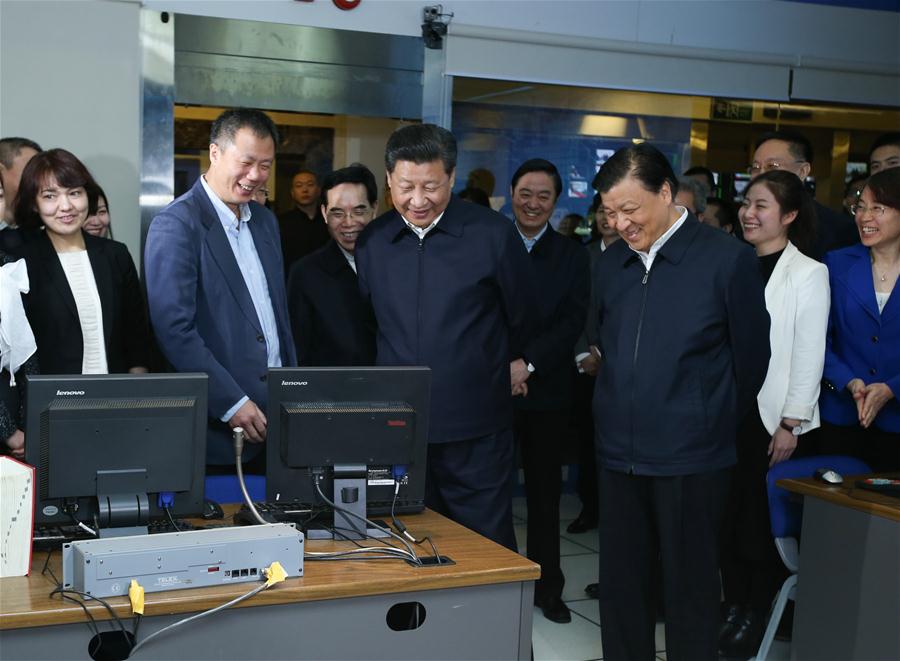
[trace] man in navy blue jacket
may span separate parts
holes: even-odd
[[[654,654],[655,587],[654,568],[661,554],[666,622],[666,651],[670,659],[717,659],[720,592],[717,543],[732,467],[736,461],[736,424],[753,403],[765,377],[769,356],[769,323],[757,258],[750,247],[700,222],[674,202],[678,182],[664,154],[646,143],[619,150],[603,167],[596,178],[606,217],[624,239],[612,245],[597,263],[595,276],[601,358],[594,398],[600,501],[600,603],[604,659],[651,659]]]
[[[511,197],[516,227],[529,253],[536,274],[538,327],[522,351],[531,375],[527,382],[527,396],[515,398],[514,431],[522,458],[528,514],[526,546],[528,557],[541,565],[541,576],[535,586],[534,600],[548,620],[563,623],[571,621],[569,610],[561,598],[565,580],[560,564],[559,535],[559,505],[561,488],[562,438],[567,428],[573,400],[576,370],[572,356],[577,340],[584,329],[589,295],[589,263],[587,250],[577,243],[557,233],[549,221],[563,186],[557,167],[545,159],[530,159],[522,164],[512,176]]]
[[[450,132],[433,125],[411,125],[397,130],[388,140],[385,159],[394,209],[373,221],[360,236],[355,253],[361,292],[371,301],[377,321],[377,365],[426,365],[433,374],[425,503],[431,508],[505,546],[515,549],[511,510],[513,455],[511,390],[521,391],[529,374],[522,355],[533,312],[533,277],[526,250],[510,222],[492,210],[460,200],[451,194],[455,176],[457,144]]]

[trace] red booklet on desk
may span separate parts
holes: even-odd
[[[34,468],[7,456],[1,456],[0,461],[0,578],[28,575],[30,570],[32,545],[35,497],[34,490]]]
[[[896,475],[887,475],[857,480],[855,486],[859,488],[864,489],[888,496],[900,498],[900,474]]]

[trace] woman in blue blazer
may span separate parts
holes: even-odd
[[[814,206],[800,179],[790,172],[776,170],[757,175],[745,193],[741,216],[744,238],[755,247],[764,281],[766,306],[771,322],[769,335],[771,354],[765,380],[757,396],[757,405],[739,425],[736,447],[737,459],[723,541],[721,570],[727,612],[720,635],[720,655],[745,658],[753,655],[761,642],[768,610],[780,582],[781,565],[770,530],[765,477],[770,466],[790,458],[805,433],[819,426],[818,400],[823,369],[829,303],[828,274],[825,266],[802,253],[813,246]]]
[[[900,469],[900,341],[900,295],[896,292],[900,261],[900,168],[880,171],[869,179],[854,210],[862,244],[827,253],[825,260],[830,278],[832,299],[824,373],[825,383],[820,402],[824,431],[821,446],[823,452],[845,454],[860,457],[876,471]]]

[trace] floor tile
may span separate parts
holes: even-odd
[[[570,623],[562,624],[555,623],[544,618],[539,608],[535,608],[533,620],[533,649],[535,661],[582,661],[602,658],[601,632],[600,627],[588,620],[574,613]]]
[[[663,622],[657,622],[655,630],[655,640],[657,655],[661,654],[665,657],[664,653],[666,648],[665,643],[665,626]]]
[[[585,532],[576,534],[569,533],[565,530],[569,522],[561,522],[560,531],[561,537],[569,540],[594,551],[599,551],[599,532],[596,528]]]
[[[584,554],[561,557],[561,567],[566,581],[562,596],[564,601],[574,601],[586,599],[584,588],[590,583],[597,582],[598,576],[598,555],[593,552]]]
[[[599,609],[598,600],[584,598],[579,600],[567,601],[567,606],[574,612],[600,626]]]
[[[567,538],[560,537],[560,556],[566,556],[590,553],[592,550]],[[527,536],[527,524],[524,522],[514,522],[514,527],[519,553],[526,556],[527,550],[526,538]]]

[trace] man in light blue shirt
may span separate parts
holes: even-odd
[[[250,469],[264,470],[262,444],[266,439],[267,368],[297,364],[288,316],[277,221],[271,212],[251,199],[254,193],[267,182],[274,159],[278,135],[274,123],[262,112],[237,108],[224,113],[212,124],[209,169],[187,193],[172,203],[155,218],[149,230],[145,250],[145,266],[150,316],[161,350],[177,371],[200,371],[209,374],[209,420],[207,440],[208,465],[234,465],[230,428],[242,427],[249,442],[244,451],[244,460],[259,456]]]

